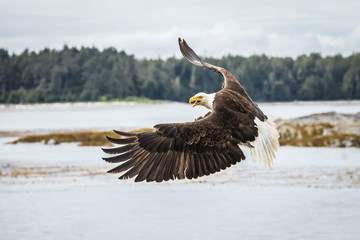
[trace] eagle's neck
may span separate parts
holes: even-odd
[[[210,93],[212,94],[207,94],[207,100],[208,101],[204,102],[204,106],[209,109],[212,110],[213,110],[213,101],[214,103],[216,93]]]

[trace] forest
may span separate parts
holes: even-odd
[[[46,48],[38,52],[25,50],[20,54],[11,54],[5,49],[0,48],[0,103],[33,103],[122,100],[131,97],[178,101],[186,101],[197,92],[214,92],[220,90],[223,79],[220,75],[205,68],[195,66],[183,59],[178,59],[174,57],[166,59],[139,59],[122,51],[117,51],[114,47],[101,50],[94,47],[70,48],[65,45],[62,50],[53,50]],[[240,82],[254,100],[264,102],[275,101],[360,99],[360,53],[355,53],[346,57],[339,55],[323,57],[317,53],[299,56],[295,59],[288,57],[269,57],[265,55],[255,55],[247,57],[230,55],[219,58],[205,58],[209,63],[223,67],[230,71]]]

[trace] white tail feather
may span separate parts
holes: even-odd
[[[250,148],[250,151],[253,161],[259,164],[270,167],[272,165],[275,158],[275,152],[279,146],[278,138],[279,140],[279,134],[276,128],[276,125],[271,117],[267,117],[269,118],[263,122],[256,117],[255,120],[258,130],[258,135],[255,139],[255,141],[251,142],[253,148]]]

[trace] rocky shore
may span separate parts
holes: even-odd
[[[334,112],[327,112],[329,113],[316,114],[288,120],[277,119],[276,122],[280,136],[280,145],[302,146],[313,147],[360,147],[360,113],[354,114],[342,114]]]

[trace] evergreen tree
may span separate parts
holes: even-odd
[[[36,53],[26,49],[19,55],[10,55],[6,49],[0,49],[0,103],[20,103],[82,101],[92,101],[118,99],[134,96],[181,101],[186,101],[191,96],[200,91],[211,93],[221,89],[222,77],[218,74],[205,68],[194,66],[183,59],[169,58],[165,60],[159,59],[144,59],[138,60],[122,51],[118,52],[115,48],[108,48],[101,51],[93,47],[70,48],[66,45],[60,50],[51,50],[46,48]],[[270,58],[264,55],[256,55],[245,58],[240,56],[225,56],[219,59],[211,58],[205,59],[210,63],[226,68],[238,79],[252,98],[257,101],[325,100],[350,99],[360,99],[360,54],[356,54],[346,57],[339,55],[324,58],[319,54],[314,53],[309,55],[302,55],[295,59],[289,58]]]

